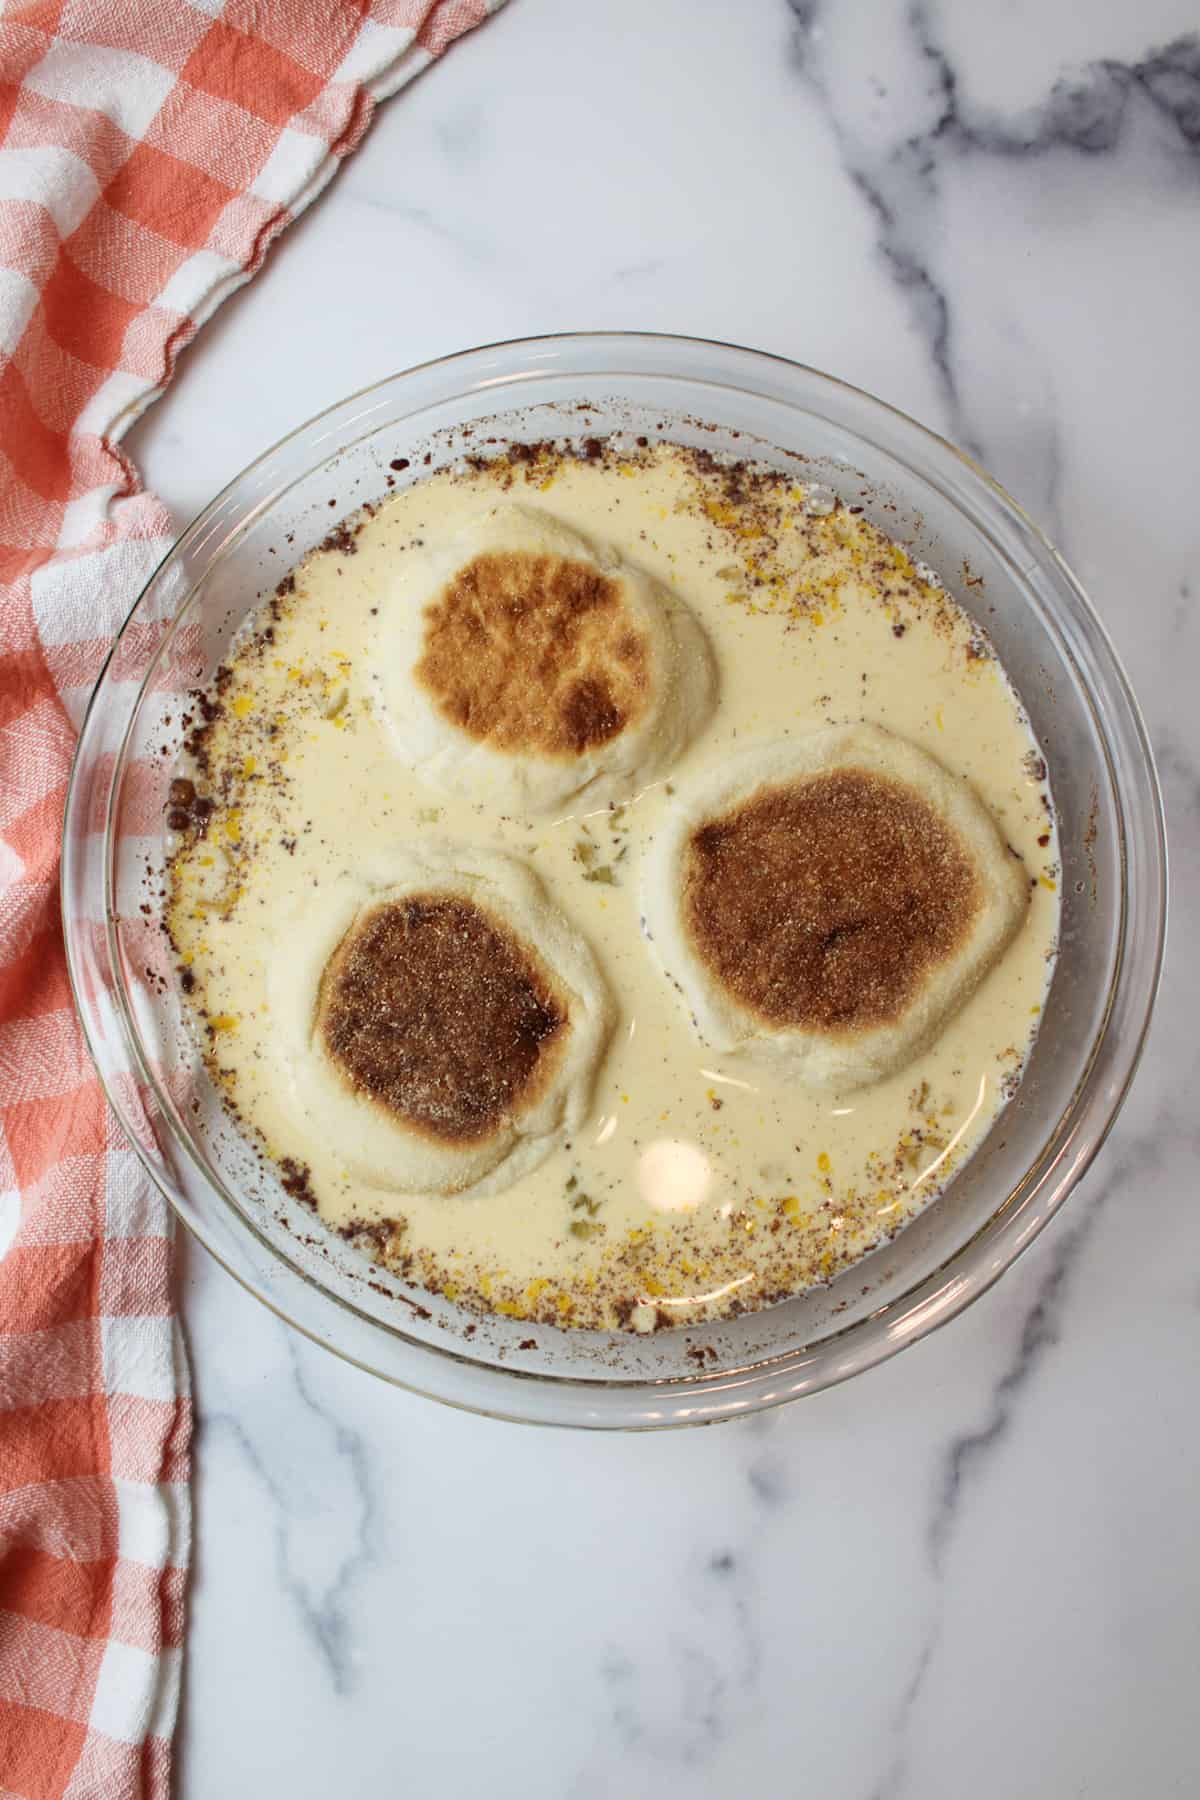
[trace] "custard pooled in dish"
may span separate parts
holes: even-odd
[[[410,553],[387,584],[374,620],[368,659],[370,688],[400,755],[434,785],[515,812],[550,812],[586,789],[590,804],[623,799],[667,770],[711,714],[715,688],[713,664],[704,635],[686,606],[649,575],[549,516],[514,505],[500,505],[475,518],[450,540]]]
[[[808,1085],[848,1089],[871,1083],[902,1067],[936,1036],[1010,942],[1028,909],[1028,877],[970,787],[913,744],[870,724],[854,724],[747,749],[682,787],[647,856],[643,885],[646,927],[667,972],[676,980],[703,1039],[715,1050],[769,1055]]]
[[[281,935],[267,974],[275,1053],[298,1120],[336,1146],[350,1175],[368,1187],[403,1194],[493,1192],[535,1167],[587,1112],[593,1079],[613,1022],[608,991],[590,950],[546,897],[535,875],[511,857],[471,846],[434,841],[371,858],[364,870],[342,875],[304,905]]]
[[[887,511],[847,471],[839,504],[806,485],[803,464],[721,460],[710,448],[654,441],[646,434],[535,445],[474,438],[474,453],[384,490],[286,570],[179,720],[184,740],[165,818],[168,871],[164,909],[187,1015],[219,1098],[263,1159],[265,1206],[308,1243],[336,1233],[406,1291],[522,1323],[516,1346],[538,1326],[652,1331],[734,1316],[835,1278],[917,1216],[961,1172],[1017,1088],[1047,996],[1057,935],[1061,856],[1044,754],[981,624],[886,534]]]

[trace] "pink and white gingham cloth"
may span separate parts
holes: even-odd
[[[189,1543],[187,1374],[170,1294],[170,1222],[108,1114],[70,1005],[57,896],[59,834],[70,758],[89,690],[114,631],[172,537],[170,521],[117,448],[120,436],[169,381],[177,355],[221,301],[258,269],[274,237],[317,195],[366,130],[374,108],[501,0],[11,0],[0,3],[0,1794],[31,1800],[133,1800],[167,1793]]]

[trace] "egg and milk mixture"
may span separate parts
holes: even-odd
[[[1016,1088],[1052,972],[1058,917],[1056,833],[1044,765],[1017,697],[976,623],[860,512],[765,466],[728,464],[679,445],[588,445],[523,447],[419,481],[333,531],[252,619],[209,691],[172,793],[168,926],[209,1067],[233,1112],[321,1220],[408,1281],[474,1308],[557,1325],[657,1329],[739,1313],[828,1280],[897,1232],[945,1188]],[[805,1087],[773,1067],[706,1049],[686,1006],[647,948],[639,898],[639,862],[681,787],[747,747],[861,719],[903,736],[971,785],[1026,873],[1030,907],[1014,940],[932,1045],[895,1075],[842,1093]],[[508,853],[533,869],[550,900],[590,948],[612,995],[613,1023],[585,1116],[532,1171],[494,1193],[408,1193],[366,1181],[352,1145],[318,1129],[295,1104],[270,994],[286,979],[295,927],[335,881],[384,848],[448,842]],[[405,762],[381,719],[370,663],[379,656],[378,622],[398,569],[500,502],[514,502],[613,550],[685,603],[706,634],[717,677],[712,714],[668,770],[596,805],[584,796],[534,818],[430,785]]]

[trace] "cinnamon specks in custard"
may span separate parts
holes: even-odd
[[[897,1233],[955,1177],[1017,1085],[1052,971],[1061,880],[1046,762],[981,626],[910,548],[872,522],[890,514],[854,480],[817,492],[807,464],[779,453],[760,462],[662,441],[649,420],[604,436],[582,413],[579,440],[508,443],[477,430],[468,456],[434,473],[425,447],[393,459],[383,503],[337,522],[273,589],[190,708],[187,748],[162,812],[170,856],[167,919],[181,991],[215,1082],[294,1200],[362,1249],[364,1278],[474,1309],[550,1329],[669,1330],[752,1310],[837,1276]],[[1002,957],[909,1065],[850,1091],[810,1090],[747,1051],[713,1049],[657,957],[643,871],[700,778],[766,741],[784,746],[863,721],[903,737],[975,793],[1014,852],[1023,922]],[[976,896],[949,838],[882,784],[841,774],[781,803],[746,806],[695,841],[696,921],[758,1018],[802,1018],[809,1029],[888,1016],[956,940]],[[515,950],[470,870],[499,854],[536,879],[562,939],[586,948],[609,991],[604,1037],[570,1118],[557,1105],[554,1064],[581,997],[532,925]],[[474,1156],[501,1115],[516,1158],[535,1128],[545,1155],[505,1183],[420,1185],[380,1148],[395,1127],[419,1144],[418,1165]],[[434,906],[428,882],[393,894],[380,870],[434,847],[461,885]],[[317,1106],[303,1083],[321,1058],[333,1073]],[[361,884],[362,900],[344,919],[332,903],[346,882]],[[313,993],[297,1002],[300,949]]]

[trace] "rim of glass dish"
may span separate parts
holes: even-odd
[[[990,1288],[1039,1234],[1079,1182],[1107,1139],[1141,1061],[1162,973],[1167,917],[1167,846],[1161,789],[1144,719],[1119,655],[1077,576],[1019,502],[968,453],[900,409],[853,384],[787,357],[725,341],[669,333],[596,330],[500,340],[425,360],[361,387],[302,421],[239,470],[189,522],[139,590],[99,671],[82,720],[64,805],[61,893],[69,980],[84,1036],[108,1102],[143,1167],[186,1228],[229,1275],[284,1322],[343,1359],[395,1385],[469,1412],[507,1420],[646,1429],[708,1423],[819,1391],[863,1372],[947,1323]],[[1076,672],[1094,715],[1118,808],[1121,890],[1117,948],[1102,1021],[1070,1099],[1050,1128],[1038,1157],[980,1225],[939,1264],[868,1316],[826,1333],[815,1347],[797,1346],[705,1375],[602,1377],[512,1368],[467,1357],[451,1347],[415,1338],[400,1325],[381,1320],[323,1286],[281,1250],[213,1180],[186,1133],[179,1130],[131,1021],[122,981],[115,979],[113,991],[127,1051],[154,1094],[165,1126],[208,1188],[286,1271],[331,1304],[440,1363],[452,1362],[508,1392],[531,1384],[585,1400],[588,1393],[618,1390],[635,1406],[640,1396],[671,1397],[684,1405],[682,1417],[564,1417],[539,1421],[499,1404],[478,1404],[380,1367],[298,1320],[219,1249],[191,1206],[158,1172],[101,1067],[81,996],[66,888],[68,827],[76,799],[80,747],[112,661],[146,595],[168,565],[197,536],[233,489],[325,420],[414,376],[508,352],[535,353],[625,343],[713,352],[774,366],[885,413],[962,465],[1051,559],[1093,643],[1107,661],[1109,679],[1127,711],[1125,725],[1149,792],[1151,817],[1141,835],[1154,922],[1151,959],[1141,950],[1144,993],[1133,998],[1132,1033],[1115,1042],[1111,1019],[1129,962],[1129,816],[1123,784],[1116,774],[1107,719],[1100,719],[1090,683]],[[113,800],[134,716],[152,671],[148,671],[130,708],[106,796],[103,861],[105,938],[114,973],[120,972],[112,941],[111,873]],[[1085,1128],[1080,1106],[1106,1060],[1113,1076],[1104,1116],[1071,1165],[1055,1179],[1069,1131]],[[979,1271],[959,1268],[990,1237],[995,1251]],[[241,527],[290,484],[261,497],[237,524]],[[707,386],[752,393],[743,382],[709,380]],[[730,1388],[758,1387],[770,1379],[771,1389],[727,1398]],[[951,1269],[959,1276],[949,1291],[938,1289]],[[593,378],[617,377],[622,371],[609,367]],[[859,1340],[859,1354],[847,1358],[846,1346]]]

